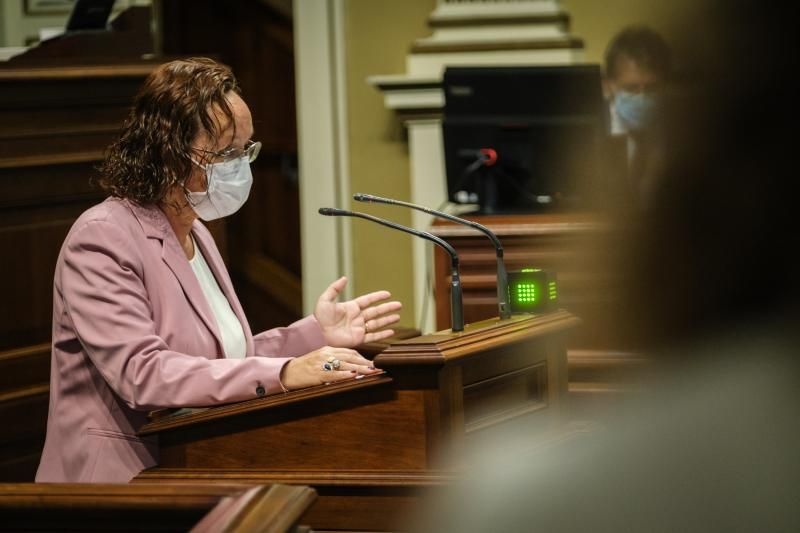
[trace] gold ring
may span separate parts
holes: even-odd
[[[327,362],[330,363],[332,363],[337,359],[333,356],[331,356],[327,358]]]
[[[369,333],[368,322],[369,321],[365,321],[365,333]]]
[[[331,363],[332,366],[334,370],[339,370],[341,365],[341,361],[337,359],[334,359]]]

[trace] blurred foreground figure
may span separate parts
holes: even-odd
[[[647,392],[617,412],[595,422],[595,428],[547,440],[520,432],[481,448],[464,461],[470,478],[434,503],[417,529],[425,531],[626,532],[800,531],[800,345],[797,272],[788,255],[795,242],[795,204],[794,135],[796,110],[785,106],[797,98],[792,77],[796,60],[793,18],[751,2],[706,2],[682,33],[695,36],[685,46],[698,66],[695,80],[666,101],[664,128],[668,160],[650,211],[619,223],[624,230],[615,233],[630,290],[626,297],[628,316],[617,317],[619,326],[641,350],[657,358],[656,380],[648,384]]]

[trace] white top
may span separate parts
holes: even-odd
[[[246,342],[244,332],[241,324],[232,309],[227,299],[221,290],[199,247],[192,236],[195,252],[194,257],[189,261],[212,311],[222,338],[224,352],[227,358],[244,358],[246,354]]]

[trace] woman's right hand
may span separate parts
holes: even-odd
[[[383,371],[374,368],[371,362],[352,349],[325,346],[321,348],[290,360],[282,369],[280,377],[281,382],[286,389],[293,390],[353,378],[359,375],[367,375],[380,373]],[[335,369],[337,360],[339,369]]]

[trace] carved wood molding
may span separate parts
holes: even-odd
[[[572,233],[582,234],[595,231],[604,231],[608,229],[608,225],[597,215],[576,213],[567,215],[535,215],[513,216],[485,216],[479,217],[480,223],[490,228],[499,236],[554,235],[560,235]],[[448,221],[435,220],[430,231],[435,235],[442,237],[482,237],[481,233],[470,227],[453,223]],[[467,219],[472,219],[468,215]]]
[[[607,350],[586,350],[574,349],[568,351],[568,359],[570,382],[570,392],[618,392],[630,390],[640,390],[643,380],[657,369],[653,358],[638,353]]]
[[[205,484],[160,484],[0,484],[0,513],[13,525],[24,524],[34,530],[71,530],[83,521],[97,519],[92,529],[102,530],[104,524],[110,527],[121,517],[137,516],[143,521],[132,529],[151,530],[175,529],[180,530],[193,526],[192,531],[215,531],[238,532],[264,531],[277,532],[291,531],[315,500],[317,491],[306,486],[234,484],[221,483]],[[196,517],[203,517],[195,525]]]
[[[13,401],[31,399],[38,397],[42,397],[47,398],[49,395],[49,384],[42,384],[44,385],[33,386],[22,389],[20,389],[5,393],[0,393],[0,404]]]
[[[226,497],[194,527],[192,531],[223,531],[229,533],[269,532],[288,531],[297,523],[316,498],[316,492],[309,488],[292,487],[284,485],[254,487],[235,497]]]
[[[103,150],[93,150],[93,151],[36,155],[24,157],[13,157],[0,159],[0,169],[9,168],[19,168],[43,166],[84,163],[93,163],[102,161],[104,154]]]
[[[356,349],[357,351],[366,357],[370,358],[382,352],[392,344],[401,340],[403,340],[418,337],[421,333],[420,331],[414,328],[400,327],[394,327],[395,334],[388,338],[373,342],[359,345]]]
[[[491,17],[484,15],[466,15],[458,17],[452,17],[444,18],[431,16],[428,22],[428,26],[434,29],[441,28],[510,25],[562,24],[567,25],[570,20],[570,16],[565,12],[558,13],[547,13],[532,15],[518,16],[504,15]]]
[[[41,344],[0,352],[0,402],[11,401],[48,394],[49,386],[50,344]]]
[[[460,478],[461,472],[446,470],[404,471],[382,470],[282,470],[247,469],[227,469],[223,470],[180,468],[157,468],[141,472],[131,483],[173,482],[177,481],[189,483],[239,483],[309,485],[320,487],[336,487],[340,486],[355,487],[405,487],[444,486]]]
[[[162,411],[153,412],[153,421],[143,426],[138,435],[142,436],[208,422],[219,419],[251,412],[278,408],[288,405],[359,389],[388,385],[393,379],[385,375],[376,375],[307,388],[289,392],[222,406],[184,410],[180,413],[174,413],[166,414]]]
[[[122,78],[126,77],[137,78],[145,78],[161,61],[152,63],[121,64],[105,65],[64,66],[46,65],[26,67],[6,68],[0,68],[0,82],[11,81],[29,81],[33,80],[42,81],[94,78]]]
[[[581,320],[567,312],[563,310],[543,315],[518,315],[506,320],[495,318],[466,325],[463,332],[453,333],[448,330],[395,343],[373,359],[377,367],[388,369],[395,366],[416,365],[442,365],[452,360],[494,348],[503,344],[514,343],[535,337],[568,330],[578,325]]]
[[[38,356],[44,353],[50,353],[50,343],[42,343],[34,345],[3,351],[0,352],[0,364],[17,359],[25,358],[33,356]]]
[[[22,505],[46,508],[83,508],[92,509],[122,506],[130,508],[142,507],[151,508],[207,508],[218,501],[220,497],[239,493],[251,487],[245,485],[220,483],[204,485],[192,485],[160,483],[156,484],[83,484],[61,483],[35,484],[27,483],[0,484],[0,509],[14,508]]]
[[[584,48],[584,43],[582,39],[571,37],[562,37],[564,38],[540,39],[509,40],[490,42],[435,42],[431,41],[415,43],[411,48],[411,54],[451,53],[456,52],[480,52],[522,50],[559,50],[570,49],[575,50]]]

